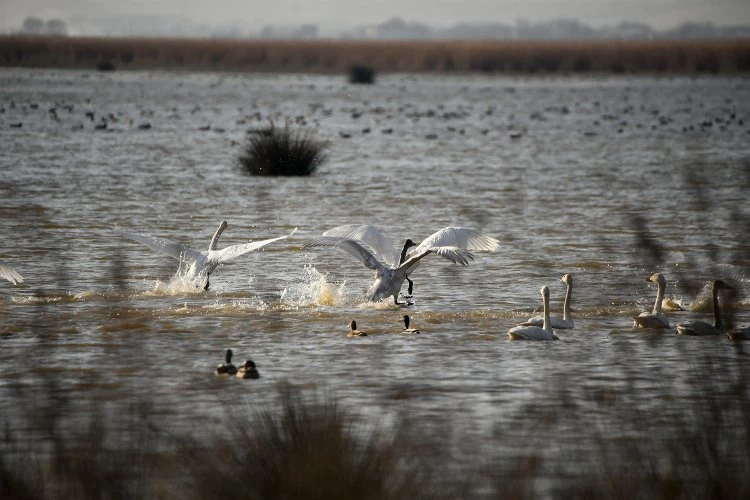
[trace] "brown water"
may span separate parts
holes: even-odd
[[[651,308],[656,290],[644,278],[658,270],[669,280],[667,295],[691,311],[669,313],[671,323],[710,316],[708,301],[695,298],[708,280],[730,277],[742,292],[747,285],[750,166],[750,80],[705,78],[545,78],[409,75],[382,76],[375,86],[351,86],[339,77],[152,73],[95,73],[1,69],[0,78],[0,260],[15,267],[27,280],[20,286],[0,282],[0,392],[20,381],[33,395],[36,369],[53,374],[71,398],[93,393],[108,403],[142,393],[179,412],[180,423],[202,423],[218,400],[263,397],[282,381],[328,390],[369,415],[407,410],[413,418],[450,432],[449,441],[480,444],[496,429],[524,420],[529,403],[544,407],[551,392],[591,415],[608,415],[599,395],[628,391],[630,409],[664,419],[689,409],[700,357],[709,351],[730,375],[745,359],[726,338],[691,338],[632,330],[632,316]],[[371,283],[371,272],[335,249],[302,249],[306,238],[347,223],[375,223],[395,241],[424,238],[445,225],[470,226],[501,239],[501,248],[463,267],[429,257],[413,275],[415,304],[406,310],[423,336],[399,337],[403,310],[390,304],[363,304],[361,296]],[[246,129],[297,118],[330,142],[329,160],[310,178],[260,178],[245,176],[235,165]],[[118,228],[205,247],[222,218],[230,223],[219,246],[282,235],[299,226],[296,235],[216,269],[209,293],[177,293],[167,285],[178,263],[120,235]],[[573,273],[575,330],[558,332],[559,343],[509,343],[505,332],[540,307],[539,286],[550,285],[553,312],[560,312],[565,289],[559,277]],[[213,379],[212,370],[230,346],[238,361],[254,359],[263,378],[254,383]],[[750,306],[742,293],[734,308],[736,323],[750,325]],[[371,336],[345,339],[351,318]],[[650,250],[637,230],[637,217],[658,249]],[[574,429],[559,440],[572,443],[586,430]],[[716,378],[719,393],[732,379]],[[106,116],[107,130],[94,129]]]

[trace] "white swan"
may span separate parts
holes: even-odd
[[[212,238],[207,251],[201,251],[193,249],[181,244],[158,239],[142,234],[127,232],[122,233],[126,236],[147,246],[153,250],[180,260],[181,264],[189,266],[184,278],[190,280],[196,280],[205,277],[204,290],[208,290],[210,275],[219,264],[223,264],[244,254],[261,248],[273,242],[288,238],[296,232],[297,228],[287,235],[243,244],[233,245],[220,250],[216,249],[219,238],[222,233],[228,226],[227,221],[222,221]]]
[[[550,323],[549,306],[549,297],[550,293],[548,288],[545,284],[540,290],[543,300],[543,309],[544,313],[543,326],[526,326],[520,325],[513,328],[508,331],[508,335],[511,340],[558,340],[558,338],[554,333],[553,329]]]
[[[421,334],[421,333],[418,329],[412,328],[409,327],[410,323],[410,318],[407,314],[403,316],[404,326],[405,326],[401,333],[406,334]]]
[[[563,310],[563,317],[555,316],[550,316],[550,324],[553,329],[574,329],[574,322],[571,313],[571,303],[573,284],[573,279],[571,274],[566,274],[562,276],[561,281],[567,284],[567,288]],[[542,327],[544,322],[544,315],[539,316],[535,316],[523,323],[521,323],[521,326],[537,326]]]
[[[366,267],[374,271],[376,280],[367,292],[366,300],[374,302],[392,296],[395,304],[403,305],[396,299],[407,276],[416,266],[419,261],[426,256],[433,253],[460,265],[466,265],[475,258],[465,247],[471,245],[473,241],[492,242],[482,247],[495,249],[499,242],[493,238],[481,234],[471,229],[455,227],[447,227],[438,231],[423,241],[410,255],[404,262],[395,267],[387,267],[380,263],[375,256],[354,240],[341,237],[325,236],[312,239],[304,247],[334,246],[342,249],[354,256]]]
[[[670,325],[668,319],[662,312],[662,303],[666,288],[666,280],[662,273],[654,273],[645,280],[658,284],[657,285],[657,297],[651,312],[644,312],[634,318],[633,327],[638,328],[669,329]]]
[[[699,320],[682,323],[676,325],[677,333],[683,335],[699,336],[714,335],[720,335],[724,333],[724,328],[721,319],[718,297],[719,289],[731,289],[731,286],[721,280],[715,280],[712,284],[712,305],[714,320],[713,325],[709,323]]]
[[[24,278],[14,269],[1,263],[0,264],[0,277],[8,281],[12,284],[15,285],[24,281]]]
[[[412,247],[417,245],[410,239],[406,239],[401,251],[399,252],[389,238],[382,233],[377,227],[370,225],[349,224],[336,227],[324,232],[322,236],[331,237],[337,237],[354,240],[364,243],[373,249],[375,256],[380,258],[389,266],[394,268],[401,264],[405,261],[408,250]],[[413,282],[407,275],[406,280],[408,283],[408,293],[407,298],[412,297],[413,287]]]

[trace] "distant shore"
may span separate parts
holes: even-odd
[[[408,72],[530,74],[729,74],[750,74],[750,39],[721,40],[577,41],[506,41],[496,40],[446,41],[260,40],[182,39],[170,38],[104,38],[0,36],[0,67],[54,68],[104,70],[170,70],[333,74],[345,72],[354,65],[364,65],[383,73]]]

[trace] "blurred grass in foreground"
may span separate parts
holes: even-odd
[[[495,434],[484,437],[482,446],[462,446],[442,430],[403,413],[385,425],[384,420],[373,421],[341,407],[336,398],[281,385],[276,402],[222,404],[216,414],[227,416],[225,425],[208,425],[188,430],[170,427],[171,415],[160,412],[144,397],[135,397],[116,410],[94,400],[68,400],[50,378],[32,398],[20,388],[7,403],[16,407],[15,417],[5,418],[0,460],[0,497],[7,499],[62,498],[209,498],[232,496],[247,498],[528,498],[747,498],[750,493],[750,398],[748,392],[748,370],[741,344],[737,344],[738,363],[733,367],[718,366],[718,358],[708,352],[703,359],[693,360],[696,376],[687,382],[689,393],[667,393],[647,411],[630,403],[638,398],[636,384],[626,380],[626,389],[598,390],[589,393],[599,409],[596,416],[576,401],[565,380],[545,384],[544,398],[535,398],[521,413],[499,423]]]

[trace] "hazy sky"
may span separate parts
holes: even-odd
[[[685,21],[711,21],[718,24],[750,24],[750,0],[459,0],[207,0],[203,1],[187,0],[0,0],[0,25],[3,29],[19,27],[25,17],[33,15],[46,19],[57,17],[64,19],[79,18],[95,18],[136,14],[181,17],[199,23],[213,25],[233,24],[250,27],[258,27],[268,24],[287,24],[314,23],[330,28],[341,24],[347,27],[379,23],[395,16],[436,26],[445,26],[463,22],[498,22],[513,23],[520,18],[537,21],[559,18],[576,18],[593,25],[613,24],[623,20],[644,21],[657,28],[670,27]]]

